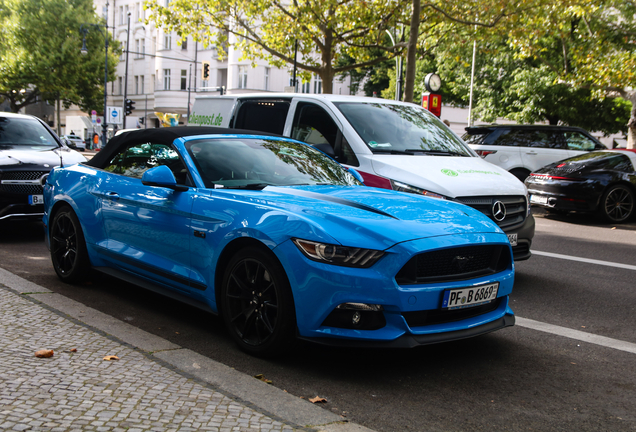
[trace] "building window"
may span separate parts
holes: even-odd
[[[123,94],[123,81],[122,77],[118,77],[118,94],[121,95]]]
[[[184,38],[182,41],[181,45],[181,49],[183,50],[187,50],[187,38]]]
[[[170,69],[164,69],[163,72],[163,77],[164,75],[163,82],[163,90],[170,90]]]
[[[120,41],[120,48],[121,50],[120,61],[124,61],[125,59],[125,53],[126,49],[125,47],[125,43],[124,41]]]
[[[134,76],[135,94],[139,94],[139,76]]]
[[[270,69],[269,67],[265,67],[264,76],[264,90],[269,90]]]
[[[317,94],[321,94],[322,92],[322,81],[320,77],[319,76],[315,76],[314,79],[314,93]]]
[[[171,34],[165,34],[164,37],[164,46],[163,48],[167,50],[171,49]]]
[[[310,93],[310,82],[303,82],[301,85],[301,93]]]
[[[181,70],[181,90],[187,90],[187,70]]]
[[[141,3],[136,3],[135,8],[135,21],[138,22],[140,21],[141,15],[140,17],[141,11]]]
[[[144,94],[145,93],[144,86],[144,75],[140,76],[140,94]]]
[[[124,11],[123,6],[120,6],[119,9],[119,25],[123,25],[124,23]]]
[[[135,51],[136,53],[135,58],[140,58],[141,56],[141,41],[140,39],[136,39],[135,42]]]
[[[247,66],[239,66],[238,69],[238,79],[239,77],[238,88],[241,89],[246,89],[247,87]]]

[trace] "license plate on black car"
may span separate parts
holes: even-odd
[[[29,203],[30,205],[34,205],[43,204],[43,195],[29,195],[28,200],[29,198]]]
[[[497,298],[499,283],[496,283],[474,287],[469,287],[446,290],[444,293],[442,308],[450,310],[476,306],[479,305],[488,303]]]

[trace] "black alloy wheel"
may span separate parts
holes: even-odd
[[[253,355],[268,356],[280,354],[291,345],[295,334],[296,322],[293,299],[288,281],[282,266],[270,252],[256,247],[241,249],[231,260],[224,275],[221,293],[221,313],[228,330],[241,349]]]
[[[74,283],[81,282],[87,275],[90,269],[90,265],[83,232],[79,221],[73,210],[69,206],[65,206],[55,213],[50,229],[50,245],[52,262],[55,270],[59,278],[63,281],[69,283]]]
[[[634,213],[635,200],[633,191],[624,185],[613,185],[603,195],[599,205],[599,212],[602,218],[611,223],[621,223],[627,221]]]

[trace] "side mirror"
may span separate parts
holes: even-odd
[[[177,191],[184,191],[188,190],[188,186],[178,185],[176,179],[172,171],[166,165],[162,165],[150,169],[144,172],[142,176],[142,184],[148,186],[165,187]]]
[[[359,181],[364,184],[364,180],[360,173],[356,170],[353,168],[347,168],[348,171]]]

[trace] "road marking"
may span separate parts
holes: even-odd
[[[631,265],[611,262],[578,257],[547,252],[538,251],[532,250],[532,254],[556,258],[569,260],[588,263],[607,266],[621,268],[631,270],[636,270],[636,265]]]
[[[555,325],[545,323],[529,319],[516,316],[516,320],[515,325],[565,337],[589,343],[611,348],[631,353],[636,354],[636,344],[606,337],[592,334]]]

